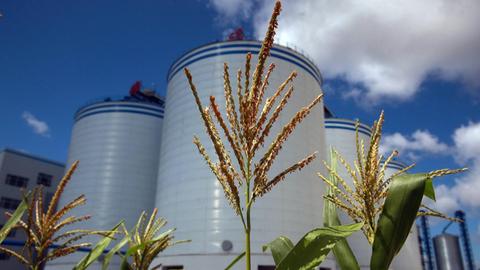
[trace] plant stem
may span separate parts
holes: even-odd
[[[250,221],[250,209],[251,205],[250,200],[250,177],[251,179],[250,172],[250,162],[248,162],[247,165],[247,175],[246,184],[245,197],[246,215],[246,219],[245,240],[245,246],[246,266],[246,270],[251,270],[251,260],[250,239],[251,226]]]
[[[251,259],[250,240],[250,218],[250,206],[248,206],[247,209],[247,228],[248,228],[246,232],[246,270],[250,270],[251,268]]]

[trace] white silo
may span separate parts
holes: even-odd
[[[327,118],[325,121],[326,145],[328,148],[332,147],[336,149],[347,162],[348,164],[352,164],[357,159],[356,138],[356,121],[338,118]],[[421,269],[421,263],[420,252],[418,244],[418,235],[416,226],[413,226],[411,232],[406,241],[404,246],[391,265],[391,269],[400,270]],[[366,238],[362,232],[357,232],[347,239],[360,265],[361,269],[370,269],[371,247]],[[370,145],[371,127],[360,123],[358,130],[359,140],[364,140],[366,150]],[[406,166],[400,162],[393,160],[387,166],[385,176],[389,177]],[[344,166],[339,163],[337,166],[339,174],[352,186],[352,181]],[[352,223],[351,219],[339,209],[338,213],[343,223]]]
[[[182,266],[186,269],[223,269],[234,258],[244,250],[244,233],[239,217],[235,215],[225,199],[221,188],[192,143],[193,135],[197,135],[212,155],[213,148],[207,135],[183,71],[184,67],[189,67],[203,104],[208,104],[208,96],[213,95],[224,108],[223,79],[223,66],[225,61],[230,67],[230,78],[235,88],[236,72],[239,68],[244,71],[245,55],[249,52],[253,53],[252,63],[256,62],[256,56],[262,43],[255,41],[214,42],[195,49],[185,54],[174,63],[169,71],[164,124],[160,157],[156,204],[159,209],[159,213],[167,219],[171,225],[177,228],[175,235],[177,239],[191,239],[191,243],[174,247],[166,251],[158,260],[165,266]],[[272,169],[271,176],[314,151],[319,151],[317,160],[300,172],[292,175],[275,187],[272,191],[256,201],[252,211],[252,268],[274,265],[270,253],[262,253],[261,246],[281,235],[285,235],[296,241],[308,231],[322,225],[321,219],[322,209],[322,184],[315,174],[321,167],[320,160],[324,159],[324,128],[317,124],[323,122],[322,104],[319,104],[290,137]],[[321,75],[315,65],[304,56],[289,48],[276,45],[272,50],[269,61],[276,63],[276,69],[272,74],[266,96],[271,95],[274,90],[294,69],[299,73],[294,83],[295,90],[291,99],[282,113],[272,137],[276,134],[281,126],[287,123],[297,110],[311,102],[321,91]],[[235,269],[241,269],[245,263],[240,262]],[[333,265],[333,261],[327,261],[326,265]]]
[[[79,166],[65,190],[60,201],[60,205],[64,205],[81,194],[86,194],[87,204],[73,209],[72,214],[78,216],[88,214],[93,218],[77,227],[99,230],[105,230],[110,229],[121,220],[125,220],[127,228],[133,228],[142,211],[152,211],[154,204],[158,166],[158,160],[161,132],[164,110],[163,100],[146,92],[141,92],[117,100],[107,99],[82,107],[76,112],[68,156],[68,165],[76,160],[80,161]],[[71,265],[77,263],[79,255],[84,257],[85,253],[79,252],[49,264],[47,269],[71,269]],[[91,241],[96,241],[100,238],[95,238]]]
[[[326,145],[327,149],[333,148],[345,159],[348,164],[352,164],[357,159],[356,136],[356,121],[339,118],[327,118],[325,121],[325,129]],[[371,248],[366,238],[361,231],[352,235],[347,239],[356,257],[361,269],[370,269]],[[364,124],[359,124],[359,140],[364,141],[366,150],[370,145],[370,139],[371,131],[370,127]],[[353,185],[351,178],[342,164],[338,163],[337,168],[339,175],[351,185]],[[343,224],[349,224],[353,222],[345,213],[338,209],[337,211]]]
[[[402,248],[393,261],[391,265],[391,269],[394,270],[422,269],[422,264],[421,253],[418,238],[418,227],[414,224],[411,229],[410,233],[407,238]],[[405,169],[406,165],[396,160],[393,160],[388,164],[386,172],[386,178],[392,175],[400,170]]]

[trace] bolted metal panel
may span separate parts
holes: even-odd
[[[438,270],[464,270],[462,259],[459,242],[459,237],[454,235],[444,233],[433,238],[433,242],[435,251],[436,262]]]

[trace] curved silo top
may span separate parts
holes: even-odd
[[[74,121],[76,122],[86,117],[98,114],[104,113],[123,112],[141,114],[163,118],[165,104],[164,103],[164,98],[159,96],[142,98],[134,96],[123,96],[125,97],[115,98],[111,97],[94,100],[80,107],[74,114]]]
[[[331,129],[335,129],[344,130],[345,132],[349,132],[356,133],[356,127],[357,121],[355,120],[340,118],[326,118],[324,122],[327,130]],[[389,163],[387,167],[393,169],[398,170],[402,170],[408,166],[403,162],[397,158],[393,158]],[[361,134],[370,138],[372,131],[371,127],[363,123],[359,122],[358,131]],[[370,143],[367,141],[365,141],[367,147]],[[385,161],[385,157],[381,162],[382,165]]]
[[[328,129],[341,129],[354,132],[356,131],[356,125],[357,121],[355,120],[340,118],[326,118],[324,122],[325,124],[325,128]],[[360,122],[359,123],[359,133],[361,133],[367,136],[371,136],[371,128],[367,125]]]
[[[207,58],[233,54],[246,54],[250,52],[255,55],[258,54],[262,44],[260,41],[253,40],[249,41],[244,40],[242,41],[225,41],[209,43],[193,49],[185,53],[181,56],[171,65],[167,74],[167,83],[179,72],[184,68],[196,62],[203,60]],[[304,55],[291,48],[277,44],[271,49],[270,57],[274,59],[277,58],[291,63],[297,66],[315,78],[319,85],[322,85],[323,78],[318,68],[314,63],[314,62]]]

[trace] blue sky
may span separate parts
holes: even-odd
[[[467,211],[471,235],[475,244],[476,256],[480,258],[480,200],[459,194],[470,186],[480,188],[480,149],[480,86],[480,59],[479,18],[469,13],[480,10],[479,2],[465,0],[445,13],[430,0],[418,7],[413,0],[402,6],[390,7],[353,5],[346,7],[326,2],[298,1],[286,5],[280,20],[279,43],[298,47],[316,62],[325,77],[326,103],[338,117],[359,118],[370,125],[382,109],[386,110],[385,149],[396,148],[400,150],[402,159],[418,161],[415,171],[428,171],[439,168],[469,166],[472,171],[463,176],[438,178],[437,185],[441,185],[441,208],[449,211],[459,206]],[[230,28],[242,25],[251,38],[261,36],[271,3],[255,1],[169,1],[23,1],[5,0],[0,3],[0,81],[0,120],[2,124],[0,147],[10,147],[61,161],[66,159],[74,112],[80,105],[100,97],[125,95],[134,80],[141,80],[147,85],[154,85],[162,95],[166,87],[166,73],[171,63],[184,52],[194,47],[223,38]],[[426,9],[430,11],[421,21],[415,13]],[[321,3],[318,14],[311,11],[311,6]],[[441,221],[436,223],[435,233],[446,223]]]

